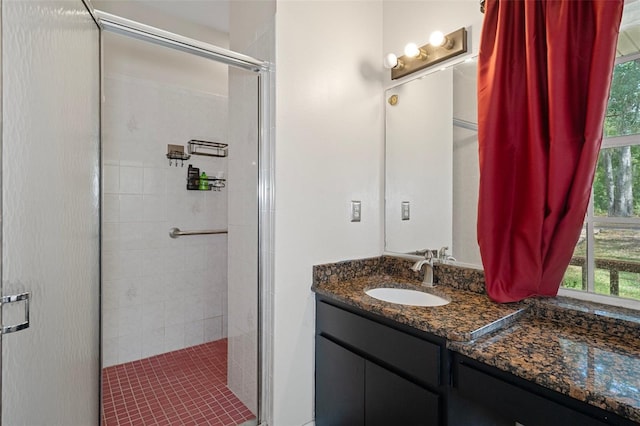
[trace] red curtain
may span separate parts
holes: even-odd
[[[497,302],[511,302],[534,296],[555,296],[572,255],[584,221],[600,147],[623,4],[623,0],[537,1],[487,0],[478,63],[478,100],[480,180],[477,230],[488,295]]]

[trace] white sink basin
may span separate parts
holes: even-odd
[[[366,294],[376,299],[392,303],[414,306],[426,306],[431,307],[447,305],[450,301],[438,296],[428,293],[409,289],[395,288],[376,288],[365,291]]]

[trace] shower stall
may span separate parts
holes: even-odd
[[[254,70],[263,64],[234,68],[201,54],[204,44],[189,40],[191,48],[172,49],[168,41],[158,44],[139,37],[139,31],[150,32],[146,26],[98,11],[98,16],[117,32],[103,34],[102,185],[102,307],[103,425],[120,424],[127,420],[146,419],[149,424],[168,421],[172,424],[257,424],[258,407],[258,176],[259,82]],[[160,32],[165,39],[183,41],[181,37]]]
[[[273,77],[268,62],[97,10],[87,1],[46,1],[2,0],[2,234],[2,278],[0,311],[4,324],[1,342],[2,398],[0,422],[39,424],[93,424],[99,417],[103,425],[118,424],[261,424],[269,417],[268,389],[270,384],[269,304],[272,243],[270,239],[272,162],[268,121]]]

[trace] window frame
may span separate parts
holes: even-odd
[[[584,225],[586,240],[586,254],[585,259],[587,271],[586,274],[587,281],[585,290],[578,290],[567,288],[561,286],[558,292],[558,295],[591,301],[640,310],[640,299],[634,299],[597,293],[595,291],[595,255],[594,251],[595,243],[595,235],[594,230],[596,224],[627,225],[635,225],[640,227],[640,217],[618,217],[596,216],[594,209],[594,191],[592,185],[590,198],[585,218]],[[600,150],[608,148],[612,148],[625,146],[640,145],[640,133],[636,134],[610,137],[603,137]],[[616,58],[614,66],[623,63],[640,59],[640,52],[629,55],[623,56]]]

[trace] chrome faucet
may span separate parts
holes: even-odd
[[[427,265],[424,274],[424,278],[422,284],[428,287],[434,287],[433,278],[433,268],[434,258],[432,250],[427,250],[425,255],[425,259],[422,259],[416,262],[411,268],[413,271],[418,272],[420,271],[423,265]]]
[[[447,254],[448,247],[444,246],[438,251],[438,261],[442,263],[447,263],[447,261],[457,261],[454,257]]]

